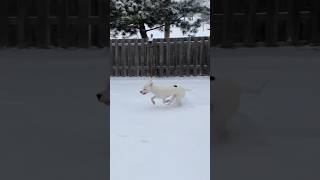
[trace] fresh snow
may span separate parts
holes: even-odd
[[[111,126],[111,151],[111,180],[127,180],[131,179],[138,180],[209,180],[210,176],[210,85],[208,77],[192,77],[184,78],[180,77],[164,78],[155,78],[153,82],[157,85],[171,85],[176,84],[192,90],[186,92],[186,97],[181,107],[172,107],[162,104],[161,100],[156,100],[156,105],[153,105],[150,100],[151,94],[141,95],[139,92],[149,78],[112,77],[110,81],[110,88],[111,104],[110,108]]]
[[[238,179],[253,180],[269,180],[320,179],[314,177],[320,177],[319,167],[320,137],[319,105],[320,99],[320,57],[320,47],[287,47],[267,48],[263,47],[257,48],[214,49],[214,73],[217,78],[230,78],[238,81],[243,88],[250,88],[255,89],[259,88],[264,81],[268,80],[269,82],[264,89],[261,94],[242,93],[239,112],[233,120],[232,125],[231,137],[228,142],[219,145],[213,149],[213,160],[214,166],[213,179],[234,180]]]
[[[107,141],[106,131],[107,125],[107,107],[97,101],[95,94],[105,87],[106,66],[109,59],[107,49],[36,49],[32,48],[24,49],[4,49],[0,49],[0,110],[1,134],[0,138],[1,146],[1,162],[6,165],[6,170],[1,171],[0,179],[21,179],[21,175],[26,179],[41,180],[73,179],[77,180],[90,179],[107,179],[106,175]]]

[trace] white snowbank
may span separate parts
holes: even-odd
[[[153,80],[155,84],[170,85],[177,84],[193,90],[187,92],[183,107],[170,107],[163,105],[161,101],[156,101],[156,105],[152,105],[150,98],[150,94],[143,96],[138,92],[146,82],[148,78],[130,78],[112,77],[110,81],[111,85],[110,87],[111,103],[110,109],[111,125],[111,180],[126,180],[130,179],[143,180],[205,180],[209,180],[210,176],[210,88],[209,77],[167,78],[157,78]]]

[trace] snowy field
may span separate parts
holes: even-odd
[[[59,49],[16,49],[0,49],[0,126],[1,158],[6,170],[1,171],[0,179],[26,179],[41,180],[74,179],[78,180],[99,179],[107,179],[106,175],[107,141],[106,131],[107,123],[106,118],[107,108],[102,104],[98,103],[95,94],[105,86],[105,78],[108,53],[106,49],[73,49],[69,50]]]
[[[210,85],[208,77],[197,77],[183,78],[179,77],[171,78],[155,78],[153,82],[157,85],[169,85],[176,84],[192,90],[187,92],[183,106],[179,107],[170,107],[163,105],[161,101],[156,99],[156,105],[153,105],[150,100],[151,94],[141,95],[139,92],[148,79],[146,78],[132,78],[112,77],[110,81],[110,88],[111,104],[110,108],[111,126],[111,155],[111,180],[206,180],[210,180]]]
[[[242,93],[241,102],[239,113],[233,120],[233,135],[229,142],[215,147],[213,152],[214,166],[213,178],[220,180],[233,180],[237,179],[256,180],[286,180],[319,179],[320,175],[319,169],[320,151],[320,114],[319,110],[320,94],[320,47],[307,47],[249,48],[224,49],[214,48],[214,57],[215,74],[217,78],[231,78],[238,81],[243,88],[258,88],[264,81],[268,80],[269,82],[264,89],[261,94]]]

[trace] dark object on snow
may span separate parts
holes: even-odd
[[[96,94],[96,96],[99,102],[103,103],[107,105],[110,105],[110,98],[107,97],[107,94],[105,90],[103,91],[102,91]]]
[[[210,81],[214,81],[215,79],[215,77],[214,76],[210,76]]]
[[[98,93],[97,95],[96,93],[96,97],[98,98],[99,102],[100,100],[102,96],[102,95]]]
[[[176,85],[174,85],[174,87],[179,87]]]

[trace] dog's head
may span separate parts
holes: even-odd
[[[140,92],[143,96],[144,95],[150,92],[153,85],[153,84],[152,80],[151,80],[147,82],[144,86],[142,90],[140,90]]]

